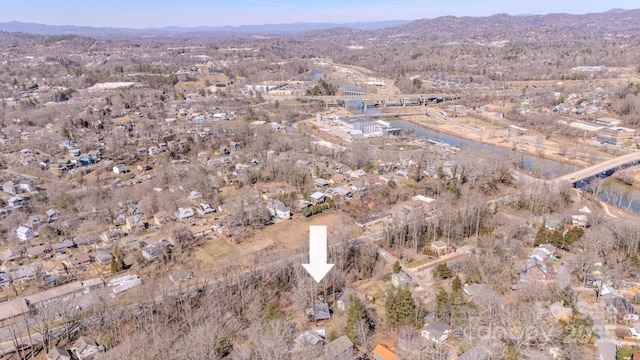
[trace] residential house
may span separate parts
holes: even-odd
[[[173,273],[169,275],[170,280],[174,283],[181,283],[187,281],[192,278],[193,278],[194,274],[191,270],[184,269]]]
[[[7,200],[7,204],[10,208],[15,209],[21,208],[23,205],[23,198],[22,198],[18,196],[13,196],[15,197],[12,197]]]
[[[558,230],[558,223],[554,221],[548,221],[544,222],[544,227],[546,230],[553,231]]]
[[[38,246],[29,247],[26,251],[28,257],[32,258],[43,257],[47,254],[51,252],[51,248],[49,246],[45,245],[36,245]]]
[[[241,149],[241,144],[239,142],[231,141],[230,142],[230,149],[234,151],[237,150]]]
[[[72,358],[70,354],[64,347],[56,346],[55,346],[47,352],[46,356],[46,360],[71,360]]]
[[[535,249],[530,255],[529,253],[529,258],[534,259],[539,262],[545,261],[548,257],[548,256],[547,252],[541,249]]]
[[[547,273],[547,269],[545,264],[540,262],[534,258],[529,258],[525,264],[520,274],[520,282],[524,283],[528,282],[537,281],[542,281],[546,279]]]
[[[318,204],[323,203],[325,198],[325,194],[321,192],[315,192],[310,195],[310,199],[313,203]]]
[[[44,263],[43,264],[43,269],[46,275],[52,276],[56,278],[62,276],[67,275],[67,269],[66,267],[61,261],[57,260],[50,260]]]
[[[466,286],[463,288],[463,292],[468,298],[472,300],[476,297],[491,290],[489,286],[485,284],[473,284]]]
[[[47,222],[51,223],[58,219],[58,218],[60,215],[59,211],[55,209],[50,209],[45,212]]]
[[[386,346],[382,344],[378,344],[373,350],[372,355],[373,356],[373,360],[399,360],[399,358],[394,348],[391,348]]]
[[[392,284],[396,287],[399,287],[407,285],[410,281],[411,280],[408,274],[402,271],[398,273],[392,274],[391,277]]]
[[[267,205],[267,208],[269,212],[272,216],[275,216],[282,219],[288,219],[292,216],[291,215],[290,209],[279,200],[276,199],[271,202]]]
[[[636,339],[640,339],[640,323],[635,323],[629,328],[629,332],[630,336]]]
[[[424,204],[422,201],[412,200],[404,203],[403,206],[404,209],[412,213],[415,212],[424,212]]]
[[[423,211],[427,213],[431,212],[431,211],[435,210],[436,205],[437,203],[435,199],[421,195],[417,195],[412,197],[412,201],[419,201],[423,203]]]
[[[131,232],[135,232],[140,231],[144,229],[146,224],[145,223],[138,215],[134,215],[126,217],[125,221],[125,225],[128,231]]]
[[[92,236],[85,236],[81,237],[74,237],[73,242],[74,245],[78,247],[86,247],[99,242],[101,240],[96,237]]]
[[[326,302],[318,302],[320,303],[315,303],[311,309],[311,314],[313,318],[314,322],[322,321],[331,319],[331,316],[328,305]]]
[[[229,155],[230,153],[229,149],[225,146],[223,146],[218,149],[218,153],[221,155]]]
[[[51,249],[55,252],[59,253],[63,253],[75,246],[75,245],[72,240],[67,239],[63,239],[54,244],[51,245]]]
[[[319,188],[324,188],[329,186],[330,185],[329,181],[326,180],[321,178],[318,178],[314,179],[314,185]]]
[[[37,229],[40,225],[44,224],[44,220],[42,216],[40,214],[30,215],[27,221],[28,228],[29,227],[33,229]]]
[[[96,260],[96,261],[99,265],[104,266],[110,265],[112,259],[112,255],[108,252],[103,250],[99,250],[94,253],[94,256]]]
[[[13,283],[17,283],[36,279],[36,272],[33,266],[29,265],[24,265],[20,267],[9,269]]]
[[[10,180],[9,180],[2,184],[2,191],[8,194],[10,194],[14,195],[19,193],[18,188],[18,184]]]
[[[366,176],[366,172],[362,169],[358,169],[358,170],[353,171],[350,173],[350,177],[354,178],[358,178]]]
[[[555,253],[556,249],[556,248],[554,245],[550,244],[542,244],[538,246],[538,250],[539,249],[543,251],[549,256],[553,255]]]
[[[457,360],[488,360],[489,356],[488,352],[478,345],[476,345],[459,356],[458,356]]]
[[[22,179],[18,181],[18,188],[19,192],[23,193],[26,192],[30,192],[28,193],[35,192],[37,189],[36,184],[33,180],[29,179]]]
[[[177,212],[176,215],[179,220],[184,220],[192,218],[195,214],[193,209],[191,208],[183,208],[179,207]]]
[[[344,335],[329,343],[325,347],[325,355],[327,360],[353,360],[354,356],[354,346],[347,336]]]
[[[142,255],[146,260],[151,261],[159,257],[161,253],[162,249],[161,250],[161,245],[157,244],[151,244],[142,250]]]
[[[424,338],[430,341],[441,344],[448,340],[448,335],[451,331],[451,327],[447,324],[440,322],[436,321],[423,327],[421,334]]]
[[[113,173],[118,174],[123,174],[128,172],[127,168],[123,164],[119,164],[115,166],[114,166],[112,170],[113,170]]]
[[[173,220],[173,216],[169,213],[165,211],[160,211],[154,215],[154,221],[155,225],[160,226]]]
[[[431,250],[432,250],[439,254],[442,254],[446,252],[448,248],[447,244],[442,241],[439,240],[439,241],[432,242],[430,246]]]
[[[368,184],[363,181],[351,181],[350,184],[351,189],[356,192],[362,192],[367,190],[368,188]]]
[[[11,247],[1,253],[3,254],[4,262],[12,261],[15,260],[23,258],[21,253],[18,249]]]
[[[84,252],[78,252],[74,254],[68,259],[67,260],[70,266],[76,268],[83,268],[90,265],[92,261],[92,260],[88,253]]]
[[[9,286],[11,283],[11,277],[6,272],[2,271],[0,271],[0,289],[2,289]]]
[[[199,200],[203,197],[201,193],[197,191],[193,190],[195,191],[191,191],[188,197],[188,200],[192,202],[195,202]]]
[[[579,215],[572,215],[571,218],[572,225],[581,227],[586,228],[588,224],[588,219],[586,215],[582,214],[577,214]]]
[[[32,239],[36,237],[35,236],[33,229],[30,228],[25,226],[19,226],[16,230],[16,234],[18,238],[22,241],[27,241]]]
[[[202,214],[200,215],[205,215],[211,213],[216,212],[216,210],[211,204],[207,203],[200,203],[197,209],[198,213]]]
[[[332,187],[334,188],[330,188],[325,191],[325,195],[330,196],[334,201],[334,203],[337,198],[346,198],[351,196],[352,194],[351,190],[347,189],[343,187]]]
[[[76,357],[80,360],[88,359],[92,357],[97,353],[104,350],[102,346],[97,343],[95,339],[85,336],[80,336],[72,346],[71,351],[76,354]]]
[[[318,332],[319,328],[318,330],[308,330],[304,332],[297,336],[294,340],[297,346],[302,348],[310,346],[315,346],[320,343],[324,343],[326,340],[325,336],[319,332]]]

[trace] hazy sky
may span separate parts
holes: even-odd
[[[638,0],[535,0],[531,1],[499,0],[328,0],[321,1],[309,0],[111,0],[3,0],[0,14],[0,22],[14,21],[33,22],[55,25],[76,25],[138,28],[172,26],[207,26],[273,24],[301,22],[329,22],[338,23],[386,20],[410,20],[448,15],[463,16],[481,16],[499,13],[520,14],[541,14],[563,12],[577,14],[606,11],[612,8],[632,9],[640,7]]]

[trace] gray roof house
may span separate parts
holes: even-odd
[[[321,302],[323,303],[315,303],[312,308],[312,314],[314,321],[329,320],[331,319],[329,308],[327,303]]]
[[[484,350],[481,346],[477,345],[468,350],[462,354],[456,359],[461,360],[485,360],[489,359],[489,355],[486,350]]]
[[[440,322],[436,321],[423,327],[421,333],[422,337],[426,338],[428,340],[438,343],[444,343],[448,339],[448,335],[451,331],[451,327],[447,324]]]
[[[178,212],[176,214],[177,218],[181,220],[189,219],[195,215],[194,210],[191,208],[178,208]]]
[[[24,265],[19,267],[11,269],[10,272],[13,282],[21,282],[33,280],[36,278],[36,273],[33,267],[28,265]]]
[[[161,253],[161,245],[157,244],[153,244],[146,247],[146,248],[142,250],[142,254],[144,258],[150,261],[155,259],[159,257]]]
[[[344,335],[326,345],[325,350],[325,355],[327,360],[353,360],[354,356],[354,348],[352,343],[347,336]]]
[[[66,349],[62,347],[56,346],[48,351],[46,357],[47,360],[70,360],[72,359],[70,354],[69,353]]]
[[[12,247],[2,252],[3,256],[5,262],[14,260],[22,258],[22,256],[21,252],[17,249]]]
[[[60,214],[58,210],[54,209],[48,209],[45,214],[47,219],[47,222],[53,222],[58,218]]]
[[[79,360],[82,360],[90,358],[99,351],[103,351],[103,347],[98,344],[94,339],[86,336],[80,336],[73,345],[71,349],[72,352],[75,353]]]

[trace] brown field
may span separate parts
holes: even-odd
[[[247,257],[250,254],[264,250],[274,248],[294,253],[300,253],[308,241],[308,227],[312,225],[328,225],[328,242],[332,243],[332,235],[336,229],[332,229],[332,225],[342,224],[345,217],[340,211],[329,211],[324,213],[307,218],[299,217],[289,220],[281,220],[270,226],[265,227],[250,238],[243,241],[239,244],[235,244],[223,237],[213,238],[211,234],[206,235],[206,239],[196,251],[195,255],[196,259],[208,264],[221,261],[231,261]]]

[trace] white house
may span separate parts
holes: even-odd
[[[210,214],[208,213],[216,212],[215,208],[210,204],[208,203],[200,203],[198,207],[198,212],[203,215]]]
[[[275,200],[269,204],[268,203],[267,208],[271,215],[283,219],[288,219],[292,216],[291,215],[290,209],[286,206],[279,200]]]
[[[448,335],[451,331],[451,327],[447,324],[440,322],[436,321],[423,327],[421,333],[422,337],[439,344],[443,343],[448,340]]]
[[[155,259],[158,258],[161,252],[160,245],[156,244],[152,244],[142,250],[142,254],[144,258],[150,261]]]
[[[11,197],[7,202],[8,206],[14,209],[21,208],[23,204],[23,200],[22,198],[18,196],[13,196],[15,197]]]
[[[96,353],[103,350],[103,347],[98,344],[94,339],[86,336],[80,336],[76,341],[71,349],[72,352],[75,353],[78,359],[82,360],[90,358]]]
[[[176,214],[177,218],[181,220],[189,219],[195,215],[194,210],[191,208],[179,208],[177,213]]]
[[[24,226],[21,226],[16,229],[16,234],[18,238],[22,241],[27,241],[34,238],[36,236],[35,235],[32,229],[28,227]]]
[[[127,172],[128,171],[124,165],[123,164],[119,164],[113,167],[113,172],[116,174],[123,174]]]

